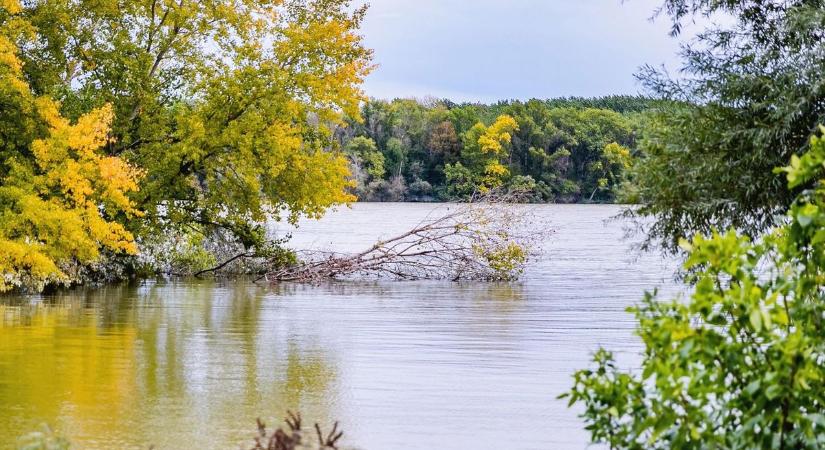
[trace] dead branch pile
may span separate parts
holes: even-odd
[[[311,282],[334,278],[370,278],[466,280],[512,280],[520,275],[528,261],[537,255],[540,242],[549,231],[547,226],[536,220],[529,207],[502,201],[489,201],[452,205],[446,213],[434,219],[423,221],[412,229],[392,238],[380,241],[357,255],[318,251],[301,253],[302,264],[268,273],[266,278],[271,281]]]

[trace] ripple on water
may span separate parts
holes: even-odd
[[[0,448],[12,444],[15,436],[46,421],[69,436],[82,448],[179,448],[182,443],[194,448],[236,448],[250,436],[257,416],[273,422],[289,408],[300,409],[308,420],[342,420],[347,445],[367,449],[406,448],[542,449],[586,447],[587,438],[575,413],[554,397],[569,388],[571,371],[587,365],[591,352],[601,344],[617,351],[621,364],[634,365],[641,345],[633,333],[635,322],[625,309],[639,300],[644,290],[660,285],[667,296],[677,292],[671,280],[675,263],[655,255],[634,253],[623,237],[622,221],[604,222],[619,213],[617,206],[549,205],[534,207],[539,219],[556,230],[544,245],[544,258],[527,271],[522,282],[507,284],[427,282],[337,283],[314,286],[258,286],[241,282],[156,282],[66,293],[51,297],[0,299]],[[411,227],[440,206],[413,204],[357,204],[330,214],[318,222],[303,222],[293,237],[296,246],[356,250]]]

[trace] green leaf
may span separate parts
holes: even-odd
[[[778,397],[782,392],[782,388],[780,385],[774,384],[770,386],[765,390],[765,396],[770,400],[772,400]]]
[[[818,216],[819,210],[815,205],[810,204],[806,204],[797,211],[796,218],[797,222],[804,228],[810,225],[815,219]]]
[[[745,390],[748,394],[752,395],[756,393],[759,389],[761,385],[761,384],[760,380],[756,380],[750,383],[749,383]]]
[[[762,317],[760,309],[752,309],[749,316],[750,323],[757,332],[761,331],[762,325]]]

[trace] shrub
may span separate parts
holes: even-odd
[[[825,303],[825,139],[813,137],[809,152],[779,171],[786,173],[790,189],[810,184],[816,187],[801,192],[788,211],[785,222],[755,242],[732,231],[682,240],[681,245],[690,254],[686,262],[694,286],[690,299],[661,302],[649,293],[639,307],[631,308],[639,322],[638,331],[646,348],[640,374],[618,370],[610,353],[600,349],[594,357],[596,368],[577,372],[573,389],[564,396],[585,407],[583,417],[593,440],[617,449],[698,448],[739,448],[812,449],[825,447],[825,328],[823,322]]]

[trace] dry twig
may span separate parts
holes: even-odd
[[[530,258],[536,256],[538,245],[550,229],[537,221],[527,206],[513,204],[507,197],[487,198],[482,201],[466,204],[456,204],[440,217],[420,223],[411,230],[389,239],[380,241],[364,251],[356,254],[341,254],[333,252],[301,252],[302,264],[267,273],[266,278],[271,281],[311,282],[334,278],[361,277],[388,277],[397,279],[498,280],[509,280],[517,278]]]

